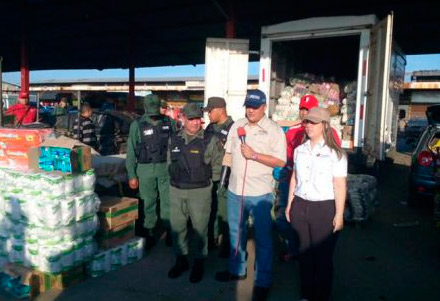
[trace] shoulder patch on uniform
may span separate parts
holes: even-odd
[[[146,136],[153,135],[154,132],[153,129],[148,129],[143,131],[143,135]]]

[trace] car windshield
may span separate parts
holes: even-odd
[[[424,127],[428,125],[428,120],[424,118],[413,118],[415,119],[410,119],[407,124],[407,127]]]

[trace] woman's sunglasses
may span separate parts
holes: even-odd
[[[311,124],[315,125],[320,123],[322,122],[314,122],[310,120],[304,120],[301,122],[305,125],[306,124]]]

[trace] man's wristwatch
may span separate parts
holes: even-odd
[[[252,160],[254,160],[254,161],[258,159],[258,153],[255,152],[252,156]]]

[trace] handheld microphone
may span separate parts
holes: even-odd
[[[237,128],[237,134],[239,138],[240,139],[242,144],[246,143],[245,142],[246,136],[246,132],[244,128],[245,127],[241,127]]]

